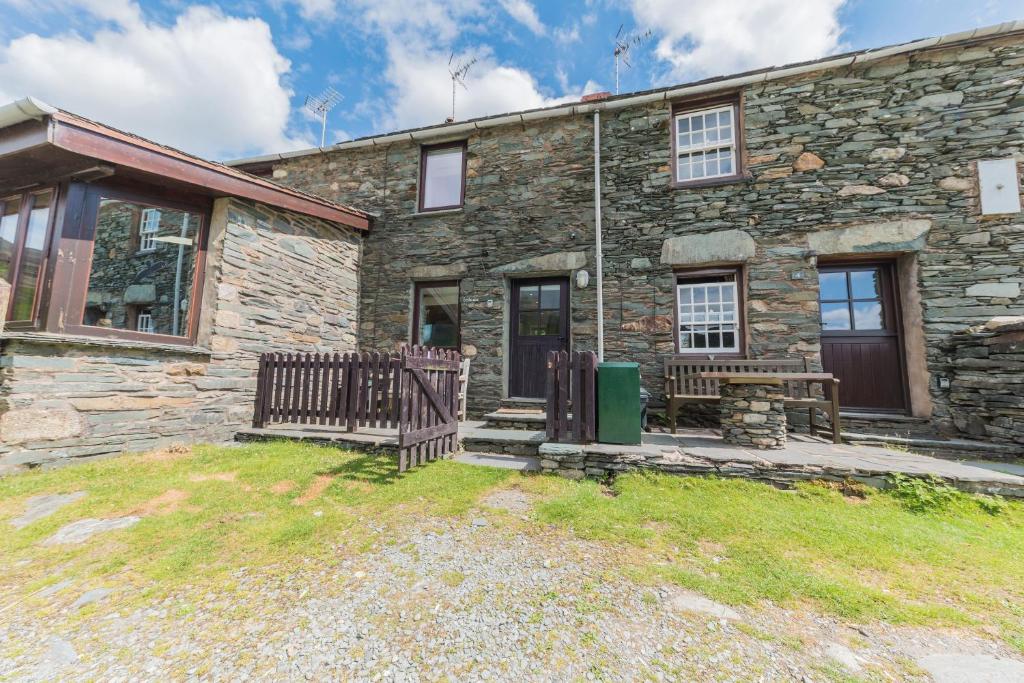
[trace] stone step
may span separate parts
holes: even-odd
[[[462,430],[460,433],[463,452],[474,453],[501,454],[527,456],[537,456],[539,445],[544,442],[547,434],[543,431],[532,431],[512,429],[492,429],[484,427]]]
[[[521,456],[501,454],[464,452],[456,455],[453,459],[460,463],[522,471],[540,471],[540,458],[533,456]]]
[[[546,400],[542,398],[519,398],[514,397],[510,398],[504,398],[499,401],[499,409],[526,410],[539,410],[544,411],[546,408]]]
[[[484,415],[485,428],[498,429],[541,430],[546,428],[546,416],[543,410],[503,409]]]
[[[890,446],[942,458],[975,458],[981,455],[987,460],[996,460],[1019,461],[1024,459],[1024,447],[1006,444],[959,439],[945,439],[884,435],[843,430],[841,433],[844,443],[859,445]]]

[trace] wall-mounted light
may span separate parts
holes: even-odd
[[[586,288],[588,286],[590,279],[589,273],[585,270],[581,270],[576,273],[575,280],[577,288],[582,289]]]

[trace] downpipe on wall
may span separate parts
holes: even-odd
[[[594,110],[594,181],[596,276],[597,334],[597,353],[599,363],[604,361],[603,281],[602,225],[601,214],[600,135],[600,110]]]

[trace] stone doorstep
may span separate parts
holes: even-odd
[[[841,434],[844,441],[854,443],[868,443],[874,445],[896,444],[912,449],[916,448],[927,449],[988,453],[997,453],[1005,457],[1019,457],[1024,458],[1024,447],[963,439],[930,439],[926,438],[893,436],[842,431]]]

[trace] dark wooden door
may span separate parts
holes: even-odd
[[[513,397],[540,398],[545,396],[546,362],[548,351],[569,351],[569,308],[568,304],[569,284],[567,278],[546,278],[513,281],[510,321],[510,334],[509,395]]]
[[[825,372],[833,373],[840,381],[839,390],[840,406],[847,409],[876,412],[905,412],[907,405],[905,379],[894,273],[892,263],[864,263],[820,267],[819,296],[822,326],[822,361]]]

